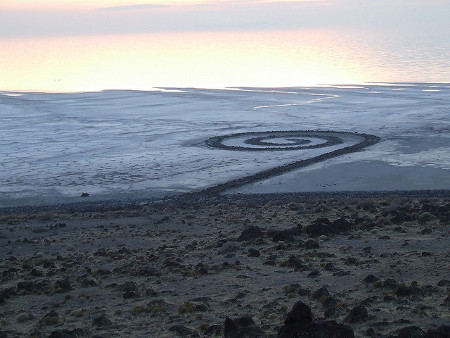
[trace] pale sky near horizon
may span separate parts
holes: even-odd
[[[450,28],[448,17],[450,10],[450,0],[287,0],[224,0],[214,1],[200,0],[196,1],[186,0],[134,0],[80,0],[75,2],[70,0],[0,0],[0,37],[53,36],[115,34],[187,31],[278,29],[313,28],[317,27],[362,28],[413,31],[449,36]]]

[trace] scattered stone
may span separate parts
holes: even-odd
[[[329,262],[324,265],[324,269],[328,271],[334,271],[335,269],[335,267],[333,263]]]
[[[355,323],[362,322],[368,319],[368,313],[366,308],[362,305],[357,305],[359,306],[354,307],[343,321],[350,323]]]
[[[210,326],[204,331],[204,335],[208,337],[213,336],[222,336],[224,332],[223,326],[218,324],[215,324]]]
[[[364,278],[363,282],[366,283],[371,284],[376,282],[380,280],[380,279],[372,274],[368,275],[368,276]]]
[[[450,326],[444,325],[443,325],[435,329],[429,329],[425,335],[424,334],[423,338],[446,338],[450,337]]]
[[[322,306],[325,308],[324,315],[326,318],[329,318],[335,315],[337,309],[338,303],[338,302],[335,298],[331,297],[327,297],[324,302],[323,300]]]
[[[304,270],[309,270],[309,268],[305,265],[301,259],[297,257],[292,255],[293,256],[290,256],[287,262],[287,266],[291,267],[297,270],[303,271]]]
[[[264,265],[275,266],[276,264],[276,260],[274,259],[270,259],[266,260],[263,264]]]
[[[426,228],[422,230],[421,229],[420,234],[425,235],[433,233],[431,232],[433,231],[429,228]]]
[[[302,227],[301,225],[296,225],[298,226],[289,229],[281,230],[271,230],[267,232],[267,235],[272,238],[273,241],[276,242],[280,241],[291,242],[295,241],[295,236],[299,236],[301,235]]]
[[[79,281],[81,286],[84,288],[97,286],[97,283],[93,279],[86,277],[84,277]]]
[[[303,302],[299,301],[294,304],[291,310],[287,315],[286,320],[285,318],[284,324],[297,323],[307,324],[311,322],[312,322],[312,315],[311,308]]]
[[[312,293],[312,298],[318,300],[321,298],[326,298],[330,297],[330,294],[326,287],[322,287]]]
[[[313,278],[316,277],[320,276],[320,271],[316,270],[311,271],[310,273],[308,273],[307,277]]]
[[[37,269],[33,268],[30,272],[30,275],[34,277],[41,277],[43,276],[43,272]]]
[[[389,338],[421,338],[423,337],[425,333],[420,327],[414,326],[410,326],[395,330],[392,334],[387,337]]]
[[[354,336],[353,330],[349,327],[345,325],[336,323],[335,321],[313,321],[311,310],[309,306],[301,302],[296,302],[292,309],[288,314],[283,326],[280,328],[277,338],[309,337],[313,337],[318,338],[322,337],[333,338],[353,338]]]
[[[370,327],[371,328],[369,328],[365,331],[365,335],[369,337],[375,336],[376,334],[374,329]]]
[[[441,280],[437,283],[437,286],[444,287],[450,287],[450,280],[443,279]]]
[[[306,227],[306,231],[310,237],[316,237],[322,235],[326,235],[330,233],[331,233],[330,225],[331,223],[328,218],[317,218],[313,223]]]
[[[133,291],[125,291],[127,292],[123,293],[123,297],[124,299],[128,299],[137,298],[138,296],[138,294]]]
[[[265,332],[261,328],[257,327],[253,320],[250,316],[240,317],[235,319],[231,319],[227,317],[224,324],[224,338],[235,338],[246,337],[250,338],[252,337],[256,338],[265,336]]]
[[[0,305],[5,303],[7,299],[8,299],[14,295],[15,293],[15,292],[14,288],[8,288],[6,289],[1,289],[0,292]]]
[[[195,266],[195,270],[201,275],[205,275],[209,273],[208,272],[206,265],[201,262],[199,263]]]
[[[49,338],[72,338],[87,337],[91,337],[90,331],[83,329],[76,328],[72,330],[65,329],[59,330],[54,330],[49,336]]]
[[[256,249],[252,248],[250,248],[248,252],[248,256],[251,257],[259,257],[260,255],[260,251]]]
[[[308,249],[316,249],[320,247],[319,243],[316,241],[312,239],[308,239],[304,244],[305,248]]]
[[[119,286],[119,290],[125,292],[133,292],[137,290],[137,287],[135,282],[131,281],[128,281],[123,284]]]
[[[169,331],[173,332],[178,335],[184,337],[199,337],[199,335],[196,331],[189,328],[183,325],[176,325],[169,328]]]
[[[416,295],[420,293],[420,289],[416,287],[412,286],[408,286],[400,285],[395,291],[397,297],[408,297],[414,295]]]
[[[158,294],[154,289],[150,288],[148,288],[145,293],[146,293],[147,296],[154,297],[158,295]]]
[[[255,226],[251,226],[243,230],[239,237],[238,236],[238,241],[249,241],[261,238],[265,235],[264,234],[259,227]]]
[[[312,237],[317,237],[323,235],[327,235],[339,233],[348,232],[352,227],[351,223],[344,219],[345,218],[340,218],[332,222],[327,218],[318,218],[310,225],[306,228],[306,232]]]
[[[345,261],[345,264],[348,265],[358,265],[359,262],[358,261],[355,257],[347,257]]]
[[[39,324],[43,325],[41,326],[46,326],[55,325],[57,324],[59,320],[59,315],[55,312],[57,311],[52,310],[39,320]]]
[[[340,271],[335,272],[334,271],[333,276],[341,277],[350,275],[350,272],[349,271],[340,270]]]
[[[70,291],[72,289],[69,278],[67,278],[60,280],[56,281],[54,286],[57,292],[61,293]]]
[[[393,279],[386,279],[383,283],[383,288],[389,289],[393,290],[397,288],[399,285],[397,281]]]
[[[92,320],[92,325],[98,327],[108,327],[112,326],[112,322],[107,318],[104,316],[99,316],[101,317],[97,317]]]

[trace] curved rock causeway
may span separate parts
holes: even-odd
[[[194,194],[211,195],[218,194],[230,189],[236,188],[275,176],[292,170],[301,168],[339,156],[359,151],[380,141],[379,137],[370,134],[332,131],[293,130],[291,131],[281,131],[251,132],[231,134],[209,138],[204,143],[209,147],[233,151],[291,151],[309,149],[323,148],[343,144],[346,136],[355,136],[361,138],[360,142],[305,159],[298,160],[290,163],[267,169],[249,176],[231,180],[202,190]]]

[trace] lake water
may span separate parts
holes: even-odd
[[[316,155],[318,150],[265,152],[240,152],[209,148],[204,144],[207,138],[227,134],[274,130],[329,130],[366,133],[380,136],[381,142],[365,151],[335,158],[243,188],[234,192],[271,192],[290,191],[450,189],[449,111],[450,103],[450,43],[441,35],[426,36],[344,30],[311,30],[156,34],[51,38],[0,39],[0,206],[72,201],[85,191],[93,198],[143,198],[194,191]],[[314,86],[333,83],[342,84],[338,86]],[[167,90],[155,90],[156,87],[173,87]],[[248,88],[223,89],[232,86]],[[197,87],[180,89],[174,87]]]
[[[450,78],[450,39],[442,34],[427,35],[398,33],[394,31],[382,32],[328,29],[310,29],[306,30],[274,31],[167,33],[66,37],[30,38],[0,38],[0,90],[29,90],[63,92],[72,91],[95,91],[107,89],[131,89],[148,90],[154,87],[180,87],[219,88],[234,86],[275,87],[338,83],[343,84],[369,82],[448,82]]]

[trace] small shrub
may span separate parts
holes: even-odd
[[[195,304],[192,303],[188,301],[185,301],[185,302],[179,305],[178,309],[178,313],[182,314],[186,313],[190,313],[194,312],[196,308]]]

